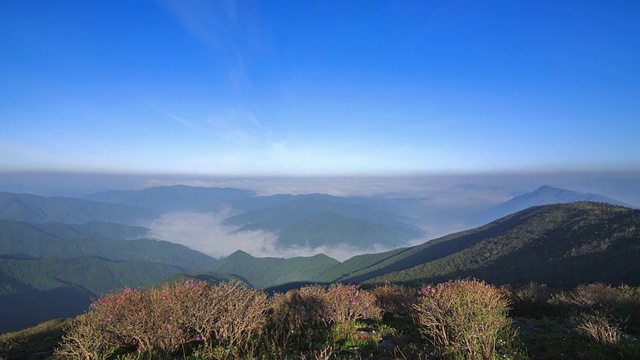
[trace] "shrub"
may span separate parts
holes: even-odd
[[[324,296],[325,288],[315,285],[304,287],[298,290],[291,290],[286,293],[277,293],[272,296],[270,300],[270,305],[268,326],[270,336],[265,339],[272,352],[281,352],[295,343],[298,348],[304,347],[309,343],[313,342],[314,333],[318,333],[318,330],[326,329],[328,324],[327,317],[327,313],[324,302]]]
[[[602,312],[597,311],[593,313],[581,315],[578,319],[578,323],[576,326],[576,330],[581,334],[595,341],[605,345],[616,346],[624,335],[620,328],[620,323],[607,314]]]
[[[328,312],[328,319],[334,323],[340,323],[353,322],[357,320],[363,319],[380,320],[382,311],[376,304],[376,299],[373,294],[354,285],[347,285],[336,283],[330,285],[323,297],[326,308]]]
[[[243,283],[237,281],[223,282],[212,288],[214,295],[215,303],[212,308],[214,317],[210,331],[217,345],[237,349],[241,352],[250,352],[254,343],[250,340],[254,340],[261,335],[266,323],[266,315],[268,308],[267,296],[264,292],[246,287]]]
[[[385,284],[385,285],[377,287],[371,290],[376,300],[376,305],[381,309],[382,313],[385,318],[396,318],[410,315],[413,306],[417,300],[417,294],[413,289],[399,285]]]
[[[62,338],[61,346],[55,350],[55,354],[58,358],[67,359],[82,359],[91,360],[106,359],[118,345],[115,334],[108,332],[102,321],[100,314],[96,312],[89,312],[75,318],[70,326],[65,329],[66,333]]]
[[[624,285],[616,287],[600,283],[592,283],[594,284],[581,285],[571,290],[554,295],[550,300],[550,304],[553,305],[557,313],[564,316],[573,315],[578,316],[599,313],[605,313],[608,317],[627,329],[627,331],[635,335],[640,335],[640,288],[631,287]]]
[[[506,286],[500,288],[507,291],[507,295],[510,299],[512,308],[511,313],[515,316],[529,317],[536,318],[541,318],[548,313],[550,307],[548,302],[552,295],[552,290],[548,288],[546,284],[541,284],[534,282],[530,282],[525,285],[519,286],[512,289]]]
[[[501,333],[509,328],[510,320],[507,315],[508,309],[508,302],[501,291],[494,287],[477,280],[460,280],[439,284],[434,287],[428,286],[420,290],[420,297],[414,307],[415,322],[417,323],[424,338],[441,351],[459,357],[474,359],[491,359],[495,352],[497,339]]]
[[[568,291],[564,291],[553,296],[551,303],[556,306],[557,310],[563,314],[575,314],[587,310],[603,309],[610,310],[614,309],[616,304],[620,299],[620,295],[614,288],[609,285],[597,283],[585,285],[580,285],[575,288]]]
[[[91,304],[89,312],[78,318],[67,332],[57,353],[62,357],[93,359],[103,358],[118,350],[135,347],[139,353],[165,355],[174,353],[187,343],[207,341],[208,349],[218,346],[236,349],[243,352],[251,343],[250,338],[260,334],[264,325],[267,306],[266,293],[248,288],[236,281],[211,286],[203,282],[196,283],[191,279],[183,283],[140,291],[127,288],[121,291],[104,296]]]

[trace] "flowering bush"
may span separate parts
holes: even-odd
[[[492,359],[496,348],[496,342],[501,331],[508,329],[510,321],[507,316],[508,302],[501,291],[483,282],[476,280],[459,280],[439,284],[435,287],[429,286],[420,289],[418,302],[414,306],[414,317],[424,338],[445,353],[450,353],[457,357],[473,359]]]
[[[376,299],[373,294],[354,285],[347,285],[336,283],[330,285],[324,296],[324,301],[328,314],[328,319],[334,323],[339,323],[352,322],[361,319],[365,319],[380,320],[382,311],[376,304]]]

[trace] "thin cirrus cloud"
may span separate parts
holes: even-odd
[[[250,45],[259,42],[251,39],[259,35],[254,30],[254,26],[256,14],[250,11],[250,6],[238,6],[237,2],[232,0],[212,1],[189,1],[167,0],[162,3],[168,14],[190,34],[203,41],[213,50],[216,56],[211,61],[221,62],[227,69],[227,77],[232,89],[240,96],[244,96],[250,85],[250,76],[245,64],[246,51],[250,51]]]

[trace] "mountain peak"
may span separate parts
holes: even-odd
[[[517,196],[484,212],[482,220],[488,222],[530,207],[544,205],[585,201],[604,203],[629,207],[631,206],[617,200],[596,194],[579,192],[555,187],[547,185],[542,185],[534,191]]]
[[[254,258],[253,256],[246,252],[242,250],[238,250],[227,256],[227,259],[250,259]]]
[[[554,187],[547,185],[543,185],[541,186],[532,192],[532,193],[536,193],[552,191],[569,191],[560,188]]]

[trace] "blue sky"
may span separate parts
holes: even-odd
[[[135,173],[174,173],[220,175],[364,175],[514,172],[640,170],[640,1],[276,1],[26,1],[10,0],[0,3],[0,170]]]

